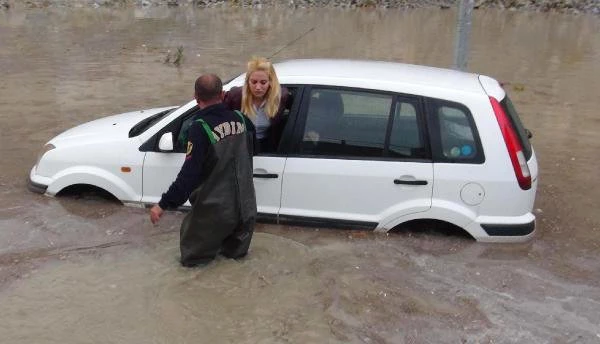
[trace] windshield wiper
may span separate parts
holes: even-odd
[[[131,128],[129,132],[129,138],[137,136],[159,121],[164,117],[173,111],[178,108],[173,108],[158,113],[147,118],[142,120]]]

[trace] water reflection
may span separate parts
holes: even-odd
[[[189,271],[178,267],[177,235],[182,213],[168,213],[159,227],[150,226],[145,209],[123,207],[95,199],[46,198],[26,191],[25,179],[40,148],[47,140],[67,128],[106,115],[137,109],[182,104],[192,98],[192,84],[198,73],[215,72],[227,78],[242,72],[247,59],[254,54],[272,56],[277,61],[291,58],[320,57],[391,60],[446,67],[451,65],[455,12],[431,10],[397,11],[201,9],[51,9],[0,12],[0,122],[0,277],[2,313],[0,317],[0,337],[9,342],[189,342],[198,340],[249,342],[471,342],[506,338],[505,328],[523,341],[538,342],[544,337],[559,342],[573,341],[572,333],[581,334],[581,343],[595,340],[598,292],[600,216],[593,211],[600,196],[597,176],[600,125],[596,113],[600,74],[600,22],[593,17],[492,11],[475,11],[469,69],[509,82],[507,88],[526,126],[534,132],[533,143],[541,166],[540,185],[537,202],[538,233],[533,242],[516,245],[484,245],[456,235],[427,231],[385,235],[261,225],[247,261],[219,260],[206,269]],[[184,62],[179,68],[163,63],[166,54],[180,46],[184,47]],[[37,265],[33,268],[11,261],[22,258]]]

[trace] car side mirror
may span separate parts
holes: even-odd
[[[172,134],[171,132],[167,132],[162,135],[159,141],[158,147],[160,151],[173,151],[173,143]]]

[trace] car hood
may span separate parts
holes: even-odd
[[[146,118],[166,110],[172,109],[174,107],[163,107],[130,112],[115,115],[102,118],[88,122],[67,130],[54,138],[50,142],[76,139],[80,140],[84,140],[88,138],[96,138],[101,137],[105,139],[118,138],[126,138],[131,128],[136,124]]]

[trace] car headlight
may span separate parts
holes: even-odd
[[[38,166],[41,159],[44,155],[44,154],[53,149],[56,148],[54,145],[50,144],[46,144],[40,152],[39,152],[36,163],[36,166]]]

